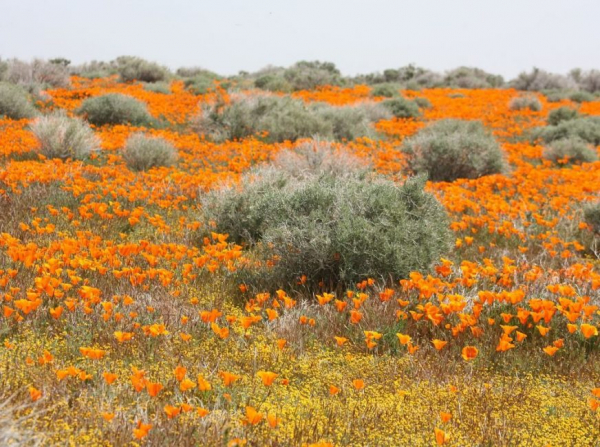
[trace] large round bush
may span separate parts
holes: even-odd
[[[137,126],[144,126],[152,123],[153,120],[144,103],[130,96],[116,93],[111,93],[105,95],[89,98],[85,100],[77,110],[77,113],[84,116],[90,123],[95,125],[116,124],[129,124]]]

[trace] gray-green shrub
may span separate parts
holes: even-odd
[[[135,133],[127,139],[123,152],[123,157],[128,167],[133,170],[138,171],[143,171],[155,167],[165,167],[172,166],[176,162],[178,157],[176,148],[168,141],[160,137],[150,136],[143,133]]]
[[[40,151],[46,158],[75,159],[80,160],[88,157],[91,152],[99,150],[100,146],[100,141],[88,124],[84,121],[78,118],[71,118],[60,112],[50,115],[42,116],[31,124],[31,130],[36,137],[40,145]]]
[[[137,126],[144,126],[152,123],[153,119],[147,109],[146,104],[130,96],[116,93],[112,93],[90,98],[83,101],[83,102],[76,112],[84,117],[91,123],[95,125],[116,124],[129,124]]]
[[[217,104],[204,106],[200,114],[194,119],[193,127],[197,132],[217,141],[239,139],[267,132],[265,140],[269,142],[294,141],[300,138],[308,138],[316,135],[333,139],[353,139],[364,136],[376,136],[371,124],[386,113],[371,105],[344,107],[336,107],[323,103],[314,103],[308,104],[301,100],[285,96],[258,94],[249,96],[241,95],[234,97],[229,105]]]
[[[600,145],[600,117],[596,116],[590,116],[588,117],[582,117],[559,122],[557,125],[552,125],[535,129],[532,133],[534,139],[540,138],[547,143],[566,138],[577,137],[586,142],[596,146]]]
[[[312,90],[324,85],[340,85],[344,82],[340,72],[333,63],[329,62],[313,61],[300,61],[295,64],[284,71],[284,77],[291,85],[294,90]]]
[[[413,102],[417,104],[421,109],[428,109],[432,108],[432,104],[427,98],[423,97],[414,97]]]
[[[549,113],[547,121],[549,125],[553,126],[558,124],[564,121],[575,119],[580,117],[579,111],[573,107],[564,106],[553,110]]]
[[[31,118],[37,115],[37,111],[28,98],[27,94],[19,87],[6,83],[0,83],[0,116],[4,116],[13,119],[20,119]]]
[[[301,276],[306,274],[308,287],[315,288],[322,282],[328,290],[349,285],[367,277],[380,278],[390,282],[407,276],[411,271],[427,269],[448,247],[449,236],[446,212],[431,194],[424,192],[424,178],[412,179],[401,186],[383,178],[370,177],[314,175],[299,179],[269,166],[249,173],[242,180],[243,188],[233,187],[209,193],[203,203],[205,218],[216,223],[215,231],[229,233],[232,240],[249,243],[262,260],[277,259],[272,267],[249,272],[244,281],[260,289],[285,286],[294,287]]]
[[[486,130],[481,122],[447,119],[434,122],[421,130],[413,136],[406,139],[400,149],[406,154],[409,168],[412,172],[427,174],[432,181],[451,181],[461,178],[473,179],[486,175],[504,172],[507,168],[502,149],[491,133]]]
[[[254,82],[255,86],[256,87],[263,90],[275,92],[291,92],[293,88],[291,84],[281,75],[274,74],[267,74],[259,76]]]
[[[488,73],[481,69],[472,67],[465,67],[463,66],[447,72],[444,78],[444,85],[450,87],[471,89],[490,88],[501,87],[504,83],[504,79],[499,75],[495,75]]]
[[[371,96],[376,97],[386,97],[390,98],[399,96],[400,95],[399,91],[401,87],[399,84],[391,83],[381,83],[383,84],[378,84],[373,87],[371,91]]]
[[[531,111],[541,111],[542,107],[541,103],[537,97],[532,95],[525,95],[512,98],[509,104],[509,109],[515,111],[519,111],[527,109]]]
[[[156,63],[148,61],[138,57],[130,56],[121,56],[116,59],[116,68],[122,82],[140,81],[145,82],[153,82],[166,81],[170,76],[170,72],[167,68]]]
[[[382,102],[381,104],[385,107],[391,112],[394,117],[399,118],[415,118],[421,115],[421,113],[418,104],[414,102],[402,97],[397,98],[389,99]]]
[[[595,147],[577,137],[571,137],[554,141],[544,148],[543,157],[557,164],[561,160],[567,160],[567,164],[574,164],[594,162],[598,160],[598,156]]]
[[[569,95],[569,99],[573,101],[578,103],[594,101],[596,99],[594,95],[592,93],[585,91],[577,91]]]

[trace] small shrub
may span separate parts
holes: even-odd
[[[534,139],[541,138],[544,142],[549,143],[557,140],[575,137],[595,146],[600,145],[600,117],[594,116],[582,117],[559,122],[557,125],[552,125],[536,129],[532,134]]]
[[[171,93],[170,84],[166,82],[159,82],[155,83],[143,83],[144,90],[156,93],[169,94]]]
[[[259,77],[255,80],[255,87],[263,90],[275,92],[291,92],[292,88],[291,84],[281,75],[270,74],[266,74]]]
[[[130,96],[113,93],[85,99],[77,111],[77,113],[82,115],[91,123],[98,126],[108,124],[130,124],[136,126],[143,126],[151,124],[153,120],[144,103]]]
[[[402,97],[391,99],[383,101],[382,104],[385,107],[392,113],[394,117],[399,118],[414,118],[419,117],[421,113],[418,105],[414,102]]]
[[[427,98],[423,97],[417,97],[413,99],[413,102],[417,104],[421,109],[428,109],[432,108],[432,104],[431,103]]]
[[[267,133],[264,139],[269,142],[294,141],[300,138],[307,138],[317,135],[325,138],[350,140],[362,136],[374,136],[375,132],[371,125],[372,121],[386,114],[374,106],[362,105],[347,107],[335,107],[322,103],[307,104],[303,101],[286,96],[254,95],[234,97],[229,105],[217,104],[205,106],[192,125],[196,131],[207,136],[216,141],[239,139],[254,135]]]
[[[62,113],[49,115],[38,118],[31,126],[31,131],[33,132],[40,144],[40,150],[43,155],[48,158],[73,159],[85,159],[93,151],[99,150],[100,144],[99,140],[87,123],[80,119],[76,118],[71,118]]]
[[[147,170],[153,167],[172,166],[177,160],[177,151],[171,143],[163,138],[159,137],[148,136],[142,133],[135,133],[128,138],[125,145],[123,153],[123,157],[128,167],[133,170],[138,171],[142,171]]]
[[[447,216],[443,208],[432,195],[423,191],[424,179],[411,179],[401,186],[380,178],[368,177],[313,175],[300,179],[268,166],[249,173],[242,181],[243,189],[233,187],[209,193],[202,204],[206,220],[216,222],[215,231],[228,233],[237,242],[256,243],[255,251],[263,260],[278,259],[272,267],[251,273],[244,281],[259,288],[270,287],[274,284],[295,287],[302,274],[307,276],[306,287],[315,288],[321,281],[328,290],[349,285],[367,277],[380,278],[389,281],[405,277],[412,271],[425,269],[448,248]]]
[[[186,79],[184,83],[185,87],[189,90],[195,94],[206,94],[209,90],[214,89],[215,85],[215,81],[218,81],[222,79],[220,76],[215,73],[205,70],[201,71],[197,72],[192,76]]]
[[[571,107],[564,106],[553,110],[549,113],[547,121],[549,125],[554,126],[564,121],[575,119],[580,117],[578,110]]]
[[[4,83],[0,83],[0,116],[5,116],[12,119],[20,119],[31,118],[37,115],[37,111],[29,100],[25,92],[20,88],[16,86]]]
[[[371,97],[386,97],[390,98],[399,96],[400,85],[391,83],[382,83],[384,84],[379,84],[373,87],[371,91]]]
[[[408,166],[414,173],[427,173],[432,181],[451,181],[461,178],[476,178],[486,175],[504,172],[506,167],[502,151],[499,144],[480,122],[448,119],[438,121],[426,127],[413,136],[405,140],[400,149],[408,156]]]
[[[141,58],[130,56],[121,56],[116,59],[116,68],[122,82],[141,81],[150,83],[169,80],[170,74],[168,69],[156,63],[147,61]]]
[[[584,91],[578,91],[573,93],[568,97],[573,101],[579,103],[593,101],[595,100],[595,96],[592,94],[588,92]]]
[[[527,110],[534,111],[541,111],[542,105],[538,98],[535,96],[529,95],[524,96],[520,96],[512,98],[509,104],[509,109],[515,111]]]
[[[290,84],[294,90],[312,90],[324,85],[342,85],[342,80],[341,73],[332,62],[309,61],[300,61],[284,71],[284,77]]]
[[[551,142],[544,150],[543,157],[555,163],[560,163],[565,161],[570,164],[588,163],[598,160],[597,152],[594,147],[577,137],[573,137],[569,138],[561,139]]]

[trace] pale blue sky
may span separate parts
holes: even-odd
[[[109,60],[121,55],[134,55],[157,61],[173,68],[184,66],[201,66],[225,75],[234,74],[241,70],[254,71],[268,64],[287,66],[301,59],[333,61],[346,74],[364,73],[402,66],[411,63],[441,71],[463,65],[476,66],[509,78],[534,66],[565,74],[572,67],[600,68],[600,0],[232,0],[0,0],[0,58],[66,57],[76,64],[94,59]]]

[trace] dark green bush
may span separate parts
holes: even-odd
[[[210,90],[215,88],[215,81],[220,81],[222,78],[217,74],[207,70],[203,70],[197,72],[192,76],[184,80],[184,84],[187,89],[196,94],[206,94]]]
[[[137,126],[145,126],[151,124],[153,119],[144,103],[130,96],[113,93],[105,95],[89,98],[84,101],[76,112],[84,117],[91,123],[95,125],[116,124],[129,124]]]
[[[20,119],[31,118],[37,115],[38,112],[29,100],[27,95],[20,87],[5,83],[0,83],[0,116],[5,116],[12,119]]]
[[[564,106],[553,110],[549,113],[547,121],[549,125],[555,126],[564,121],[575,119],[580,117],[578,110],[571,107]]]
[[[170,73],[168,69],[156,63],[144,60],[144,59],[132,56],[121,56],[116,59],[116,68],[122,82],[140,81],[149,83],[162,81],[166,81],[170,77]]]
[[[544,142],[549,143],[558,140],[568,138],[577,137],[586,142],[596,146],[600,145],[600,117],[594,116],[582,117],[559,122],[557,125],[552,125],[536,129],[532,133],[534,139],[541,138]]]
[[[434,122],[403,142],[401,149],[408,157],[408,165],[410,170],[416,173],[427,174],[432,181],[451,181],[461,178],[476,178],[486,175],[504,172],[506,167],[502,149],[496,140],[484,127],[481,122],[448,119]]]
[[[163,138],[150,136],[140,133],[135,133],[128,138],[125,145],[123,153],[123,157],[128,167],[133,170],[138,171],[142,171],[147,170],[153,167],[170,166],[176,162],[177,158],[177,150],[171,143]]]
[[[391,112],[394,117],[399,118],[415,118],[421,115],[421,113],[418,104],[414,102],[402,97],[391,99],[383,101],[381,104],[385,107]]]
[[[244,281],[259,288],[294,287],[301,276],[307,275],[306,285],[314,289],[320,281],[329,289],[346,286],[368,277],[383,278],[386,282],[406,277],[411,271],[427,269],[447,249],[449,240],[448,221],[444,209],[432,195],[423,191],[424,179],[412,179],[399,186],[390,181],[375,177],[317,175],[297,178],[273,168],[262,168],[249,174],[242,180],[243,188],[234,187],[213,192],[205,198],[203,205],[206,220],[216,223],[215,231],[226,233],[235,241],[249,243],[262,260],[277,259],[273,267],[247,272]]]
[[[543,157],[555,163],[566,160],[566,164],[574,164],[594,162],[598,160],[596,149],[586,142],[577,137],[569,137],[551,142],[544,150]]]

